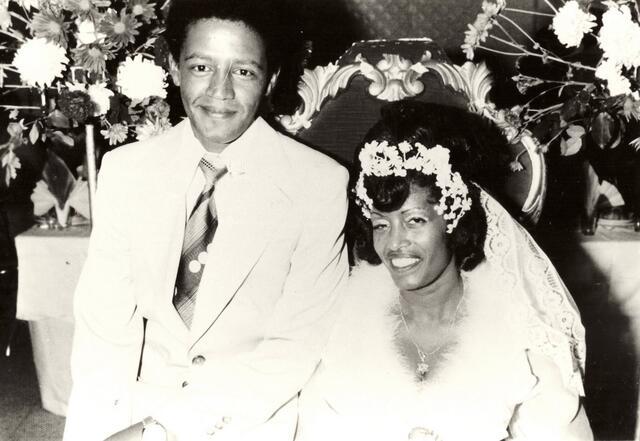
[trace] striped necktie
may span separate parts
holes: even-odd
[[[186,225],[181,257],[178,269],[173,300],[173,304],[186,326],[190,328],[194,312],[197,291],[207,258],[207,252],[212,240],[218,224],[216,210],[213,195],[216,181],[226,172],[225,168],[216,169],[204,156],[198,165],[204,174],[206,182],[202,192],[198,198]]]

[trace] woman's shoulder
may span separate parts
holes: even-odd
[[[352,268],[347,283],[339,301],[339,313],[323,358],[326,363],[346,369],[361,365],[364,359],[374,359],[379,357],[390,358],[396,358],[393,342],[398,322],[392,312],[398,298],[398,291],[385,267],[361,263]]]
[[[387,269],[382,265],[373,265],[363,261],[351,268],[343,295],[343,308],[359,308],[361,307],[382,309],[389,306],[397,299],[398,291]]]

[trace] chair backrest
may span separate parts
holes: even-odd
[[[298,88],[302,101],[300,108],[292,115],[282,115],[278,119],[283,128],[299,139],[335,158],[347,166],[351,164],[354,152],[366,133],[380,117],[380,108],[389,102],[405,99],[414,99],[468,109],[492,120],[502,131],[509,143],[510,154],[523,166],[522,170],[508,174],[503,194],[499,196],[521,221],[532,226],[539,218],[546,188],[546,169],[544,159],[534,138],[528,133],[520,133],[487,98],[493,84],[487,65],[468,62],[462,65],[453,64],[440,47],[431,40],[425,39],[378,40],[357,42],[334,63],[305,71]]]

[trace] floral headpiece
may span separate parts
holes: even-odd
[[[449,150],[439,145],[429,148],[419,143],[412,145],[404,140],[398,146],[389,145],[387,141],[380,142],[373,141],[366,144],[359,154],[359,159],[362,169],[355,187],[356,202],[360,207],[365,217],[370,218],[373,202],[367,193],[364,183],[365,176],[375,176],[379,177],[392,176],[405,177],[408,170],[414,170],[427,175],[435,175],[436,185],[441,191],[441,196],[439,202],[435,207],[436,212],[444,218],[447,224],[447,233],[451,233],[462,217],[471,207],[471,200],[468,195],[468,188],[458,172],[452,172],[449,160]]]

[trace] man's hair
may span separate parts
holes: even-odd
[[[190,26],[201,20],[216,19],[240,22],[257,33],[261,38],[265,47],[267,62],[267,71],[269,76],[280,69],[290,47],[290,42],[294,35],[292,17],[288,12],[281,0],[172,0],[166,23],[166,29],[164,35],[174,60],[178,62]]]
[[[485,258],[483,250],[487,227],[486,218],[479,199],[480,189],[470,181],[487,186],[487,173],[493,180],[499,150],[506,151],[505,141],[497,128],[481,117],[465,110],[446,106],[415,101],[403,101],[390,104],[382,108],[382,118],[367,134],[360,148],[356,150],[355,173],[361,172],[357,157],[363,145],[371,141],[385,141],[394,146],[405,140],[413,145],[418,142],[430,148],[438,144],[450,150],[450,159],[453,172],[458,171],[467,185],[472,203],[471,210],[465,213],[451,234],[447,235],[448,243],[458,267],[464,270],[471,270]],[[442,193],[435,182],[435,177],[410,170],[405,177],[391,176],[383,177],[365,176],[366,193],[373,201],[373,207],[381,211],[388,212],[397,210],[404,204],[412,189],[425,189],[430,202],[437,203]],[[370,221],[361,216],[360,210],[352,210],[356,213],[353,226],[354,236],[354,252],[358,258],[376,264],[381,262],[373,247],[372,231]]]

